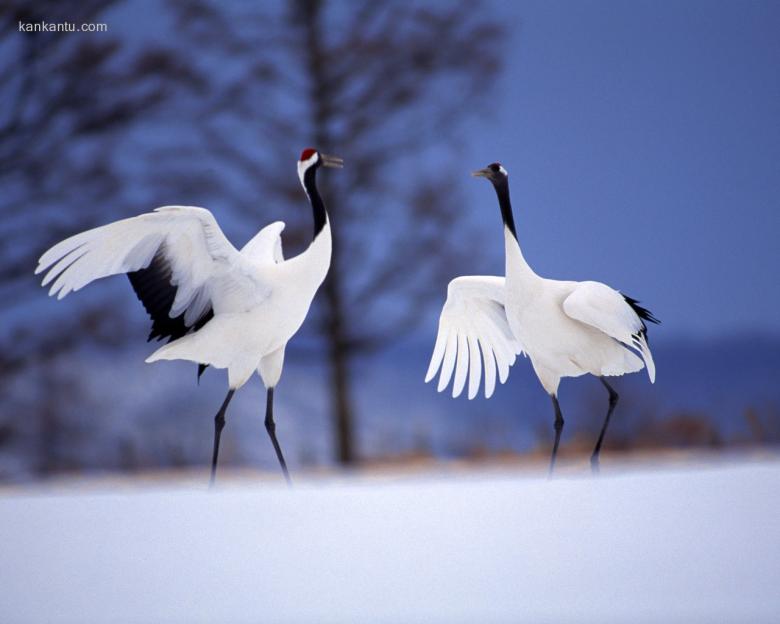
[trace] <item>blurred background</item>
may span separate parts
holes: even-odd
[[[204,469],[210,460],[214,415],[224,397],[224,371],[207,370],[198,386],[192,363],[145,364],[149,322],[125,277],[107,279],[59,302],[49,300],[33,273],[38,256],[50,245],[84,229],[174,203],[208,207],[238,247],[270,220],[285,220],[285,256],[303,251],[310,235],[310,211],[294,170],[300,149],[311,145],[344,158],[345,169],[320,179],[334,228],[335,246],[332,269],[303,328],[288,346],[284,375],[276,393],[278,434],[293,472],[347,466],[405,465],[455,460],[486,462],[546,459],[553,436],[550,402],[524,358],[492,399],[454,400],[423,382],[448,281],[457,275],[503,273],[502,225],[492,189],[468,172],[499,160],[510,172],[519,237],[532,267],[546,277],[601,280],[643,302],[664,324],[649,329],[659,377],[651,386],[643,372],[614,382],[621,398],[603,453],[661,454],[671,449],[719,451],[773,449],[780,441],[780,215],[780,36],[780,3],[769,1],[434,2],[305,0],[246,2],[140,0],[6,1],[0,11],[0,294],[0,481],[27,481],[71,474]],[[256,377],[233,400],[222,442],[221,465],[277,473],[276,459],[263,427],[264,389]],[[561,452],[585,464],[607,406],[607,395],[595,379],[564,380],[559,397],[567,420]],[[19,23],[105,23],[105,32],[20,32]]]

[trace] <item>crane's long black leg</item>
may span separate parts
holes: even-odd
[[[233,396],[235,390],[231,389],[227,393],[226,397],[215,418],[215,429],[213,453],[210,482],[210,486],[214,485],[216,474],[221,433],[225,425],[225,413],[229,403]]]
[[[274,388],[269,388],[267,392],[267,401],[265,422],[265,426],[274,448],[280,465],[288,486],[292,486],[291,481],[284,457],[276,436],[276,427],[273,415],[273,398]]]
[[[555,412],[555,419],[554,424],[555,434],[555,438],[551,456],[548,477],[551,478],[553,473],[562,430],[563,430],[564,422],[557,397],[555,395],[551,395],[552,400]]]
[[[609,393],[609,407],[599,436],[591,458],[591,468],[594,473],[599,473],[599,456],[607,428],[612,414],[619,399],[619,395],[603,377],[598,377]]]

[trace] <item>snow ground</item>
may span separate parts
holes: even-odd
[[[300,480],[291,492],[276,484],[229,481],[216,492],[173,481],[144,487],[58,487],[7,491],[0,496],[0,621],[5,623],[114,622],[182,623],[325,622],[771,622],[780,615],[780,461],[738,462],[706,468],[653,471],[609,470],[598,479],[564,476],[549,482],[534,473],[512,471],[396,477],[343,477]]]

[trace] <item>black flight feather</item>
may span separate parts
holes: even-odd
[[[623,295],[625,301],[630,306],[640,319],[642,323],[642,328],[639,333],[643,335],[647,338],[647,328],[645,321],[656,324],[660,324],[660,321],[650,311],[639,304],[639,301],[632,298],[626,295]]]
[[[171,283],[172,271],[169,263],[162,252],[162,247],[155,255],[148,267],[140,270],[126,273],[137,297],[141,302],[152,321],[152,327],[147,342],[153,339],[162,340],[168,337],[168,342],[178,339],[192,331],[197,331],[213,318],[213,310],[210,305],[203,314],[189,327],[185,322],[183,313],[173,318],[169,316],[178,288]],[[198,380],[206,366],[200,363],[199,367]]]

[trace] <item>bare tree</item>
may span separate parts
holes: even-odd
[[[500,66],[501,27],[471,1],[427,7],[401,0],[380,0],[356,4],[297,0],[281,5],[226,4],[215,0],[169,1],[172,35],[161,44],[136,45],[108,18],[122,0],[12,2],[0,8],[0,185],[0,292],[9,303],[3,311],[5,332],[0,337],[0,383],[6,387],[35,367],[49,392],[22,397],[28,411],[38,413],[45,473],[72,464],[68,449],[51,450],[85,432],[53,415],[66,393],[75,407],[83,397],[73,380],[48,363],[90,340],[117,350],[124,344],[121,312],[94,293],[84,297],[56,323],[36,317],[29,295],[41,296],[30,273],[41,250],[62,237],[152,205],[189,203],[230,210],[226,230],[282,216],[288,223],[285,242],[289,254],[304,246],[310,234],[300,190],[289,168],[301,148],[312,145],[345,157],[349,167],[322,183],[333,219],[334,251],[332,268],[298,348],[325,358],[329,373],[337,459],[347,464],[356,458],[351,382],[356,358],[371,354],[411,329],[457,268],[458,249],[467,249],[471,237],[458,206],[451,151],[463,121],[477,111]],[[108,22],[109,33],[19,33],[17,22]],[[4,401],[0,445],[9,439],[7,426],[20,404]]]
[[[457,265],[457,249],[467,248],[468,233],[459,210],[452,172],[462,173],[448,154],[462,122],[476,112],[499,70],[502,27],[471,1],[422,6],[417,3],[389,0],[337,5],[320,0],[294,0],[281,12],[253,7],[230,11],[216,1],[172,2],[182,49],[206,46],[212,68],[238,54],[247,60],[242,66],[212,77],[210,96],[195,113],[202,153],[218,158],[231,174],[187,175],[179,178],[158,167],[158,181],[214,194],[215,201],[229,200],[253,221],[267,215],[268,205],[300,202],[300,190],[288,167],[301,147],[312,145],[346,158],[344,173],[323,182],[332,220],[334,250],[331,271],[317,300],[314,346],[324,352],[328,363],[337,460],[345,464],[356,460],[351,375],[355,359],[383,347],[415,326],[432,297],[441,298],[441,286]],[[294,241],[301,246],[309,227],[293,210],[286,215]]]
[[[97,211],[81,210],[67,211],[62,208],[72,203],[95,204],[107,198],[116,200],[121,184],[112,151],[117,136],[133,122],[160,104],[175,87],[185,83],[197,87],[197,78],[163,49],[150,48],[128,55],[120,39],[108,33],[19,32],[18,24],[97,22],[117,0],[90,0],[86,2],[43,1],[32,3],[16,0],[5,4],[0,15],[0,49],[4,50],[0,67],[0,183],[5,188],[0,204],[3,242],[14,241],[14,245],[3,244],[0,283],[5,288],[29,272],[31,261],[42,245],[96,217]],[[54,203],[59,210],[46,210]]]
[[[174,90],[196,91],[200,83],[176,58],[157,46],[132,51],[113,33],[23,32],[18,25],[101,22],[117,2],[113,0],[62,1],[44,0],[32,3],[21,0],[11,0],[0,7],[0,187],[0,289],[4,330],[0,337],[0,389],[4,396],[1,428],[11,431],[20,424],[19,411],[25,407],[8,396],[11,382],[18,382],[33,366],[52,360],[92,336],[97,342],[117,344],[116,314],[102,315],[103,304],[95,301],[81,307],[79,316],[63,323],[46,322],[23,308],[33,294],[40,295],[31,274],[37,257],[47,245],[66,234],[83,229],[122,211],[124,177],[114,151],[118,140],[138,120],[158,107]],[[69,426],[54,414],[66,396],[72,401],[79,394],[78,381],[53,368],[43,371],[39,394],[28,393],[21,401],[40,422],[41,453],[40,472],[49,472],[62,466],[51,449],[64,438]]]

